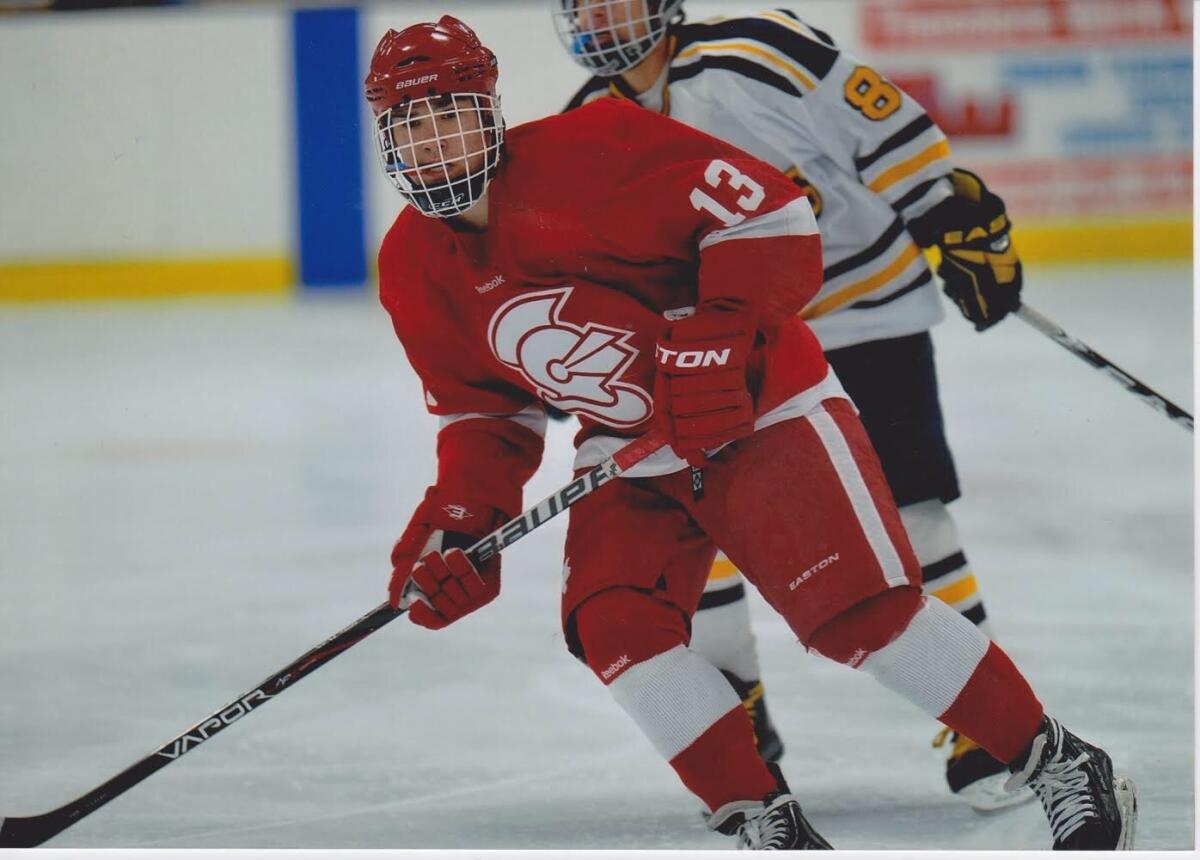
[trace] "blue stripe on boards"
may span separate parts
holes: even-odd
[[[362,286],[367,276],[362,152],[360,120],[359,11],[351,7],[295,10],[292,21],[295,98],[296,176],[298,191],[298,267],[302,283],[307,287]]]

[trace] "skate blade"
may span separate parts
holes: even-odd
[[[1032,800],[1036,797],[1030,788],[1024,786],[1016,791],[1011,792],[1004,789],[1004,785],[1008,778],[1008,774],[1001,773],[979,779],[962,788],[955,794],[978,812],[991,812],[1020,805]]]
[[[1113,785],[1118,808],[1121,818],[1121,829],[1116,850],[1133,850],[1134,842],[1138,811],[1136,787],[1132,780],[1126,777],[1115,777]]]

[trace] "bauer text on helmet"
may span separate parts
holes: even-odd
[[[668,27],[681,13],[683,0],[552,0],[555,24],[561,42],[575,61],[595,74],[603,76],[618,75],[638,65],[662,40]]]
[[[365,94],[375,116],[375,143],[385,173],[402,195],[427,216],[450,217],[466,211],[481,199],[498,165],[505,129],[495,88],[499,70],[496,58],[467,25],[448,15],[436,22],[416,24],[401,31],[389,30],[376,47],[365,83]]]

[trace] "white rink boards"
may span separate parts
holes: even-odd
[[[384,314],[371,298],[260,304],[185,303],[0,309],[0,815],[41,813],[91,789],[321,641],[385,598],[389,549],[432,475],[433,424]],[[400,619],[205,746],[134,788],[47,845],[56,848],[283,848],[722,849],[730,840],[705,831],[693,801],[599,685],[563,648],[557,613],[564,522],[556,521],[505,553],[504,589],[498,602],[446,631],[431,634]],[[1104,746],[1141,788],[1140,848],[1193,847],[1193,437],[1017,319],[977,336],[953,309],[935,333],[947,420],[965,494],[954,507],[995,631],[1054,714],[1079,734]],[[1047,847],[1049,831],[1036,805],[984,818],[961,805],[944,790],[933,722],[865,677],[807,655],[756,596],[754,608],[770,706],[788,747],[784,768],[814,825],[840,849],[994,849]],[[1028,271],[1027,303],[1189,411],[1192,407],[1191,273],[1183,266]],[[570,457],[569,431],[556,425],[529,501],[566,482]]]

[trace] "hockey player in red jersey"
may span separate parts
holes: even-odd
[[[943,318],[942,301],[919,246],[941,245],[945,290],[979,330],[994,325],[1019,304],[1022,276],[1002,202],[971,173],[953,168],[946,136],[916,101],[835,43],[832,38],[784,8],[693,23],[683,20],[684,0],[551,0],[555,24],[571,57],[594,74],[572,98],[569,109],[602,98],[618,98],[670,116],[749,151],[792,177],[813,203],[824,246],[824,284],[802,313],[824,348],[830,364],[859,410],[921,566],[924,593],[944,600],[990,635],[985,605],[947,505],[961,495],[954,462],[944,431],[929,328]],[[719,554],[693,623],[693,646],[726,674],[754,718],[761,755],[778,761],[783,744],[769,717],[742,579],[732,561]],[[934,744],[952,743],[944,772],[951,791],[978,809],[992,810],[1031,799],[1030,791],[1006,792],[1007,768],[967,737],[944,730]]]
[[[786,177],[740,150],[651,112],[609,101],[506,131],[496,94],[497,60],[467,26],[449,16],[383,36],[365,83],[383,169],[409,203],[384,239],[379,256],[381,300],[424,387],[427,409],[440,418],[436,477],[393,550],[389,599],[419,625],[438,630],[488,603],[500,592],[500,556],[476,570],[461,549],[519,511],[523,486],[541,460],[547,403],[580,418],[575,468],[586,470],[633,437],[656,427],[671,443],[571,509],[565,548],[562,623],[569,650],[586,664],[708,811],[710,826],[755,849],[826,848],[776,769],[757,756],[750,718],[720,671],[688,648],[689,628],[717,546],[723,548],[809,650],[868,673],[948,725],[973,737],[1044,797],[1059,846],[1127,848],[1133,832],[1133,789],[1098,748],[1087,745],[1052,720],[1007,656],[959,613],[921,594],[919,566],[863,428],[808,326],[796,316],[821,286],[821,244],[808,200]]]

